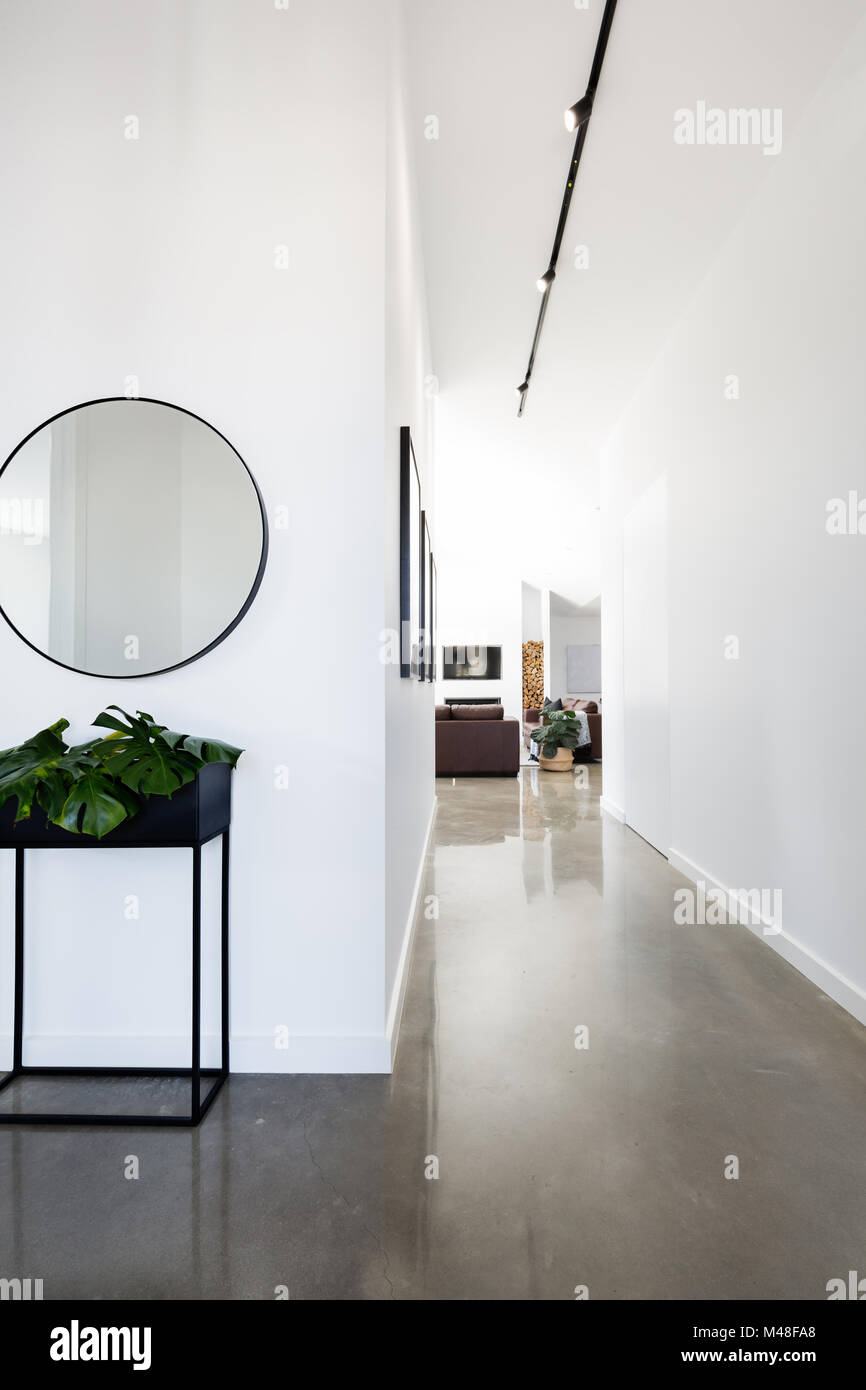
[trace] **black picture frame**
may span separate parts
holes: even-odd
[[[422,512],[421,579],[421,609],[422,615],[421,638],[421,656],[419,680],[430,683],[433,679],[434,656],[433,649],[433,613],[432,562],[432,548],[426,509]]]
[[[88,400],[66,408],[43,420],[19,442],[0,467],[1,476],[24,446],[40,431],[67,415],[92,406],[120,402],[135,406],[141,403],[160,406],[188,416],[207,427],[224,442],[236,457],[252,484],[261,515],[262,533],[262,546],[258,567],[249,593],[239,610],[218,636],[199,651],[170,666],[156,670],[141,671],[128,675],[106,673],[81,669],[48,654],[21,632],[0,605],[0,616],[24,643],[43,658],[62,668],[100,680],[140,680],[167,674],[191,664],[211,652],[229,636],[244,618],[257,595],[263,579],[269,551],[269,529],[267,512],[262,494],[254,475],[245,461],[225,435],[207,420],[188,409],[157,398],[116,396]]]
[[[434,556],[431,550],[429,571],[430,577],[430,673],[429,678],[432,684],[438,679],[438,665],[437,661],[438,643],[438,573]]]
[[[422,672],[421,633],[423,625],[423,517],[420,480],[410,427],[402,426],[400,437],[400,678],[422,680],[424,676]]]

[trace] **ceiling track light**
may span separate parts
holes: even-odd
[[[593,106],[593,97],[588,94],[565,112],[564,118],[566,130],[573,133],[589,121]]]
[[[576,130],[576,139],[567,177],[548,270],[536,283],[542,297],[524,382],[516,389],[519,399],[518,418],[523,415],[550,296],[577,176],[589,125],[617,3],[617,0],[606,0],[588,84],[585,96],[565,113],[566,128],[571,132]]]

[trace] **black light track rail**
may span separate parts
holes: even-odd
[[[519,399],[518,418],[523,416],[546,315],[579,168],[586,140],[616,7],[618,0],[606,0],[588,84],[584,97],[565,113],[566,129],[577,132],[548,268],[538,281],[538,288],[542,297],[524,381],[517,389]]]

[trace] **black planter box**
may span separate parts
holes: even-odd
[[[135,816],[125,821],[101,839],[81,833],[75,834],[47,822],[43,810],[35,803],[30,818],[13,825],[18,801],[8,800],[0,809],[0,848],[154,847],[189,846],[203,843],[228,829],[231,816],[231,766],[226,763],[213,763],[203,767],[194,781],[176,792],[171,799],[157,795],[148,799],[140,798],[141,808]]]

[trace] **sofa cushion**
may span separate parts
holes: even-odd
[[[563,711],[563,703],[561,699],[554,701],[546,699],[543,707],[544,711]]]
[[[457,705],[451,707],[452,719],[457,720],[469,721],[492,720],[504,720],[504,709],[502,705]]]
[[[451,719],[452,716],[451,707],[447,705],[436,705],[435,710],[435,717],[437,721]]]
[[[588,714],[592,713],[595,714],[599,712],[597,703],[592,700],[586,700],[578,699],[572,707],[574,710],[584,712]]]

